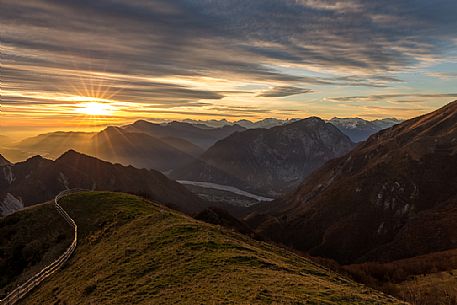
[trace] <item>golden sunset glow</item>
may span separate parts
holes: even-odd
[[[81,103],[75,110],[75,112],[85,114],[91,116],[108,116],[112,115],[115,110],[114,107],[108,104],[97,102],[84,102],[86,103]]]
[[[432,111],[457,98],[457,81],[455,53],[457,42],[453,25],[440,20],[454,20],[453,0],[440,7],[445,18],[429,15],[430,19],[417,25],[417,11],[404,10],[404,2],[395,2],[390,16],[378,13],[376,5],[353,0],[337,1],[331,5],[325,0],[275,1],[275,13],[267,19],[263,14],[268,11],[263,1],[244,2],[234,7],[222,1],[192,1],[192,8],[204,15],[196,14],[180,1],[150,1],[142,2],[119,0],[105,5],[121,15],[122,22],[112,22],[113,15],[92,1],[70,5],[70,1],[5,1],[1,22],[2,36],[0,135],[11,135],[16,138],[57,130],[72,130],[97,131],[107,126],[127,124],[141,118],[158,122],[191,119],[200,120],[225,119],[232,122],[242,119],[256,121],[268,118],[284,119],[316,116],[326,119],[334,117],[358,117],[370,120],[391,117],[406,119]],[[146,16],[141,20],[128,14],[140,8]],[[89,10],[94,16],[79,13],[75,8]],[[174,33],[185,33],[192,39],[183,39]],[[92,20],[97,20],[97,26],[91,27]],[[376,37],[374,41],[359,38]],[[187,20],[183,24],[173,20]]]

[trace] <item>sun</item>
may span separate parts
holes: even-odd
[[[115,109],[110,105],[105,103],[95,102],[85,102],[79,104],[75,111],[79,113],[80,113],[92,116],[108,116],[112,115]]]

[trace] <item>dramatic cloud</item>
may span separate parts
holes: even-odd
[[[456,63],[457,23],[457,2],[453,0],[385,0],[375,1],[353,0],[68,0],[38,0],[30,1],[2,0],[0,13],[2,106],[2,114],[30,116],[33,122],[50,118],[37,115],[33,108],[43,104],[42,110],[56,116],[59,111],[51,108],[52,103],[67,115],[82,97],[96,97],[102,102],[110,102],[126,113],[167,113],[164,109],[171,113],[214,116],[243,112],[235,110],[247,103],[258,111],[245,112],[250,115],[285,114],[284,107],[291,107],[295,111],[315,106],[306,104],[308,98],[313,101],[331,101],[322,92],[330,92],[329,96],[345,96],[365,94],[368,89],[377,94],[393,87],[414,90],[422,84],[407,74],[420,69],[421,76],[448,82],[446,86],[440,86],[441,92],[449,92],[455,78],[452,71],[445,70],[434,75],[426,68],[431,65]],[[302,104],[281,104],[285,95],[292,99],[303,98]],[[434,92],[434,83],[426,83],[428,87],[420,87],[423,93]],[[312,108],[315,113],[322,113],[329,108]]]

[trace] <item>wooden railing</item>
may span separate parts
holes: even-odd
[[[62,198],[71,194],[86,191],[81,189],[70,189],[62,192],[57,195],[54,200],[54,205],[58,212],[73,229],[74,231],[74,237],[71,244],[63,254],[50,264],[34,275],[24,283],[11,292],[2,300],[0,300],[0,305],[12,305],[16,303],[21,299],[29,292],[49,277],[65,264],[76,248],[78,235],[77,234],[77,226],[75,222],[59,204],[58,201]]]

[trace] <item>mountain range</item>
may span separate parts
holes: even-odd
[[[385,129],[402,122],[402,120],[391,118],[378,119],[370,121],[360,118],[332,118],[326,122],[330,122],[351,138],[352,142],[358,142],[366,140],[371,135],[383,129]],[[268,118],[254,122],[245,119],[231,122],[224,119],[220,120],[196,120],[186,119],[184,122],[198,126],[206,125],[207,127],[219,128],[224,126],[237,125],[241,126],[247,129],[264,128],[270,128],[289,124],[301,120],[297,118],[284,120],[275,118]]]
[[[231,122],[225,119],[217,120],[197,120],[187,119],[183,120],[183,122],[195,125],[205,125],[209,127],[216,128],[227,126],[238,125],[242,127],[247,129],[262,128],[270,128],[287,124],[300,120],[301,119],[287,119],[267,118],[255,122],[245,119],[238,120],[233,122]]]
[[[119,163],[125,165],[131,165],[140,168],[154,169],[165,172],[193,161],[203,150],[197,146],[183,139],[175,138],[158,138],[145,133],[137,132],[129,132],[122,128],[116,127],[108,127],[92,137],[87,149],[82,151],[101,159]]]
[[[214,128],[209,128],[206,126],[195,126],[191,124],[176,121],[165,124],[156,124],[144,120],[140,120],[130,125],[123,126],[123,129],[129,132],[138,132],[147,134],[159,138],[170,137],[184,139],[204,149],[208,148],[218,141],[230,135],[235,132],[244,130],[246,129],[238,125],[230,125]]]
[[[353,146],[351,140],[334,126],[316,117],[312,117],[289,124],[266,129],[253,129],[235,133],[228,137],[219,141],[205,152],[198,160],[171,173],[171,177],[178,180],[201,181],[233,186],[246,190],[272,196],[277,196],[293,189],[309,174],[327,161],[347,153]]]
[[[306,179],[296,191],[251,214],[247,219],[257,232],[274,240],[315,255],[333,258],[342,263],[373,261],[391,261],[451,249],[457,247],[457,226],[455,221],[457,214],[457,100],[436,111],[410,120],[377,133],[344,156],[330,161]]]
[[[47,158],[55,159],[68,150],[73,149],[107,161],[130,165],[141,168],[154,169],[164,172],[169,172],[192,162],[218,141],[223,139],[234,133],[248,129],[269,128],[286,125],[298,121],[298,119],[284,120],[269,118],[254,123],[248,120],[242,120],[232,123],[225,120],[196,121],[188,120],[184,122],[172,122],[164,124],[155,124],[141,119],[132,124],[118,127],[114,126],[109,127],[99,132],[66,132],[58,131],[27,138],[17,143],[13,143],[9,140],[4,141],[0,137],[0,152],[5,154],[8,158],[15,162],[22,161],[34,155],[40,155]],[[351,138],[354,143],[364,140],[370,135],[388,126],[399,122],[395,119],[376,120],[371,122],[360,119],[339,119],[333,118],[330,122]],[[210,126],[203,124],[207,122]]]
[[[401,304],[396,299],[375,292],[313,262],[269,243],[253,241],[249,237],[278,243],[299,252],[320,257],[314,259],[371,286],[410,300],[419,288],[416,275],[425,274],[431,290],[447,286],[432,277],[440,270],[452,274],[457,265],[457,105],[457,100],[436,111],[404,122],[388,119],[368,122],[360,119],[334,119],[327,121],[314,117],[266,128],[249,127],[247,122],[216,128],[198,122],[194,124],[175,122],[161,125],[143,121],[120,127],[109,127],[97,133],[51,133],[24,140],[14,148],[58,155],[54,160],[36,156],[14,164],[0,155],[0,213],[4,216],[0,218],[0,247],[6,256],[0,259],[0,266],[7,271],[0,276],[0,294],[19,283],[46,261],[52,261],[69,241],[68,233],[62,228],[49,235],[39,224],[52,220],[52,210],[46,202],[64,189],[79,188],[117,192],[89,192],[65,198],[62,204],[77,221],[81,237],[76,254],[61,271],[33,292],[26,301],[34,303],[70,303],[83,299],[90,303],[99,303],[108,298],[118,305],[158,297],[167,302],[207,300],[238,303],[246,299],[272,303],[288,300],[299,302],[305,294],[310,301],[336,303],[349,301],[364,304]],[[176,179],[213,182],[279,198],[271,202],[235,208],[237,219],[221,208],[198,197],[182,185],[151,168],[156,168]],[[213,225],[205,224],[165,208],[161,204],[186,213]],[[77,289],[64,292],[69,283],[77,283]],[[152,202],[119,192],[141,195]],[[101,161],[95,157],[141,168]],[[40,232],[38,241],[29,230]],[[87,154],[69,150],[75,147]],[[180,293],[185,282],[186,294]]]
[[[139,169],[129,166],[128,167],[103,161],[74,151],[68,151],[54,161],[38,156],[33,157],[25,161],[10,165],[4,165],[0,167],[0,210],[2,215],[10,214],[21,208],[44,202],[51,199],[61,191],[66,189],[75,188],[115,191],[121,191],[141,195],[151,199],[156,200],[182,211],[189,213],[199,212],[202,208],[202,201],[180,184],[170,180],[159,172],[153,170]]]

